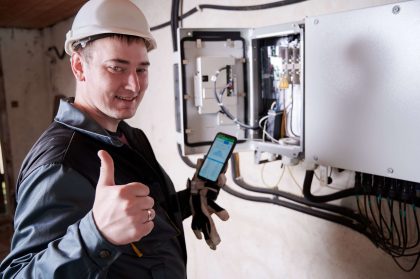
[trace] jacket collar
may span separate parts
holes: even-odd
[[[112,136],[94,120],[90,117],[75,107],[72,103],[74,102],[74,98],[70,98],[66,99],[61,99],[58,111],[54,120],[55,121],[64,125],[70,128],[79,132],[87,135],[93,137],[98,140],[118,147],[122,146],[124,144],[116,137]]]

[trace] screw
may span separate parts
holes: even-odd
[[[319,23],[319,20],[317,19],[315,19],[314,22],[315,25]]]
[[[394,14],[398,14],[401,10],[400,6],[399,5],[395,5],[392,9],[392,13]]]
[[[388,168],[387,171],[387,172],[391,174],[395,171],[391,168]]]

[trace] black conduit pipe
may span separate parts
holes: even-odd
[[[358,223],[346,218],[312,209],[312,208],[281,200],[276,197],[274,198],[260,197],[252,196],[240,193],[234,190],[226,184],[222,189],[228,193],[236,197],[246,200],[256,202],[268,203],[273,204],[284,207],[303,213],[326,220],[335,223],[345,226],[354,230],[364,235],[368,238],[375,244],[375,241],[371,234],[369,234],[364,225]]]
[[[271,198],[252,196],[237,192],[227,185],[225,185],[222,189],[233,196],[250,201],[273,204],[284,207],[319,218],[345,226],[358,232],[364,235],[372,241],[376,245],[375,237],[367,231],[366,221],[362,220],[362,216],[356,214],[348,208],[341,207],[329,204],[318,204],[307,200],[298,196],[285,192],[277,190],[260,188],[248,185],[240,178],[239,167],[235,160],[239,160],[238,154],[234,153],[231,160],[232,164],[232,176],[236,184],[246,190],[266,194],[275,195]],[[181,147],[178,143],[178,152],[184,163],[193,168],[197,166],[187,157],[182,155]],[[317,210],[310,207],[320,208],[319,209],[335,213],[338,214],[332,214]],[[278,198],[279,196],[290,200],[294,202],[283,201]],[[340,214],[344,216],[336,215]]]
[[[314,170],[308,170],[305,175],[303,187],[303,196],[308,200],[317,203],[323,203],[331,201],[348,197],[353,196],[357,194],[356,189],[355,187],[347,189],[331,194],[319,196],[314,196],[311,192],[311,187],[314,174]]]
[[[316,208],[339,214],[357,221],[362,223],[361,216],[350,209],[345,207],[334,205],[314,202],[310,201],[303,197],[298,196],[287,192],[276,189],[271,189],[267,188],[257,187],[250,185],[244,181],[240,174],[239,160],[239,156],[237,153],[233,153],[231,160],[231,165],[232,177],[236,185],[248,191],[265,194],[269,194],[287,199],[297,203]]]

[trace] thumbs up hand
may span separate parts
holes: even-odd
[[[95,200],[93,206],[93,215],[97,228],[108,241],[115,245],[124,245],[129,243],[138,241],[152,231],[154,224],[152,220],[155,216],[155,212],[152,208],[154,204],[154,200],[149,195],[149,188],[145,185],[139,182],[134,182],[123,185],[115,185],[114,174],[114,165],[112,157],[106,151],[102,150],[97,153],[101,161],[100,175],[96,189]]]

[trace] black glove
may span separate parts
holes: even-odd
[[[191,195],[190,198],[190,204],[192,212],[192,222],[191,226],[193,231],[198,239],[202,239],[202,234],[203,234],[207,244],[211,249],[215,250],[217,246],[221,241],[213,220],[211,216],[214,212],[221,220],[225,221],[229,219],[229,215],[227,211],[218,205],[215,202],[221,187],[223,187],[226,181],[224,173],[220,173],[217,183],[206,182],[198,178],[196,173],[192,180],[188,179],[187,186],[190,190]],[[203,160],[199,159],[197,163],[197,170],[200,168]]]

